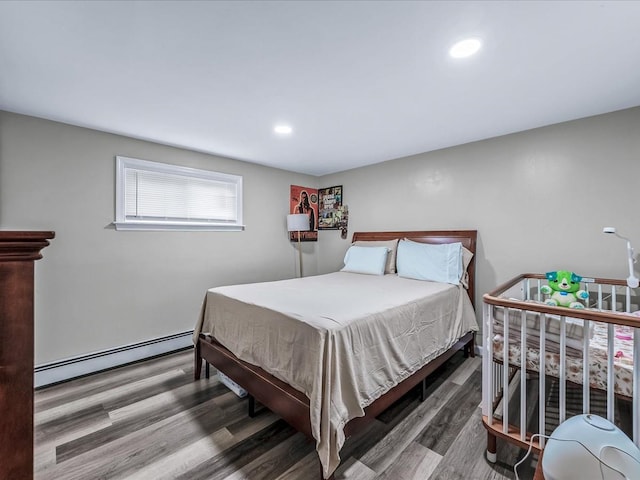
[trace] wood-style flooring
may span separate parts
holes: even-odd
[[[217,376],[193,382],[193,351],[188,350],[42,389],[35,393],[35,480],[86,480],[103,479],[158,480],[163,479],[206,480],[318,480],[320,469],[313,444],[265,408],[254,419],[247,416],[247,400],[239,398],[218,382]],[[342,462],[336,473],[336,480],[497,480],[514,478],[513,465],[525,452],[499,441],[498,463],[492,465],[485,461],[486,433],[480,421],[481,381],[481,362],[479,358],[464,359],[461,353],[430,376],[427,400],[420,403],[418,390],[410,392],[379,417],[364,431],[349,439],[341,452]],[[532,480],[535,464],[531,458],[518,470],[521,480]]]

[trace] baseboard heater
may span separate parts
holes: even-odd
[[[102,351],[92,353],[37,366],[35,368],[34,387],[39,388],[90,374],[95,373],[142,360],[193,347],[192,337],[193,330],[188,331]]]

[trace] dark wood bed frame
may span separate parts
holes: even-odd
[[[250,406],[250,415],[253,415],[253,408],[255,399],[289,423],[293,427],[313,440],[310,420],[309,399],[302,393],[259,367],[240,360],[211,336],[201,333],[195,348],[194,361],[194,376],[196,380],[200,379],[203,359],[207,362],[207,377],[210,364],[222,371],[229,377],[249,392]],[[365,408],[365,416],[352,419],[346,424],[344,432],[346,437],[352,436],[410,390],[422,382],[424,397],[425,378],[448,360],[459,350],[464,350],[465,356],[475,356],[475,332],[469,332],[464,335],[448,350]],[[439,244],[458,242],[475,254],[468,267],[469,279],[468,295],[475,306],[475,259],[477,230],[457,230],[451,231],[368,232],[354,232],[353,241],[387,240],[404,238],[423,243]],[[321,466],[319,479],[323,478]]]

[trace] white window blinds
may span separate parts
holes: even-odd
[[[123,157],[117,157],[116,206],[116,228],[121,229],[180,229],[235,230],[242,229],[242,177],[238,176]]]

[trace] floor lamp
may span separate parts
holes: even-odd
[[[300,232],[305,231],[309,231],[309,218],[307,214],[288,214],[287,217],[287,228],[288,232],[297,232],[298,240],[299,259],[299,263],[300,277],[304,276],[303,275],[302,264],[302,259],[301,242],[300,238],[301,236]]]

